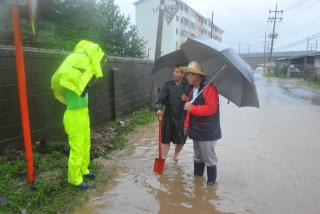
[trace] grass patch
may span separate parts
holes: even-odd
[[[126,145],[126,136],[129,132],[134,130],[138,125],[143,125],[151,123],[155,121],[155,116],[154,112],[150,111],[151,110],[145,108],[134,112],[128,117],[122,118],[124,119],[119,119],[115,121],[115,124],[121,124],[121,121],[123,121],[125,125],[116,125],[116,130],[117,134],[115,138],[112,141],[113,146],[114,144],[114,149],[120,149],[125,147]]]
[[[61,210],[62,206],[65,210],[69,204],[71,205],[70,201],[83,194],[67,183],[67,157],[63,154],[57,151],[55,151],[50,154],[42,155],[35,153],[34,156],[34,163],[37,181],[35,182],[36,190],[31,190],[29,185],[26,181],[26,174],[25,167],[26,167],[24,159],[12,161],[10,161],[3,157],[0,160],[0,175],[2,179],[0,181],[0,196],[2,200],[2,205],[0,209],[11,211],[7,213],[13,213],[25,210],[31,213],[54,213]]]
[[[36,175],[36,190],[31,190],[29,185],[26,180],[26,167],[25,160],[23,156],[16,160],[10,160],[4,157],[0,157],[0,213],[18,213],[24,210],[32,214],[65,212],[67,210],[71,210],[78,202],[80,198],[87,196],[87,192],[79,190],[67,182],[67,167],[68,157],[60,151],[52,151],[47,154],[34,153],[34,163]],[[115,146],[111,149],[120,149],[126,146],[126,141],[125,136],[131,131],[139,125],[144,125],[155,121],[154,113],[147,109],[141,109],[120,120],[113,122],[116,132],[115,136],[111,143]],[[100,165],[91,164],[91,169],[97,173],[97,179],[94,181],[89,181],[89,185],[94,187],[99,183],[106,181],[110,178],[110,175],[101,175],[102,171]]]
[[[304,86],[315,89],[320,89],[320,81],[318,80],[319,81],[309,80],[305,80],[301,82]]]
[[[264,71],[263,74],[264,77],[270,78],[274,77],[275,78],[286,78],[286,76],[281,73],[272,71],[268,72],[269,71]]]
[[[273,71],[267,72],[269,71],[264,71],[263,74],[264,77],[276,77]]]

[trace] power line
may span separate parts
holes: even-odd
[[[298,1],[294,3],[290,6],[284,9],[285,12],[286,10],[286,12],[290,10],[294,9],[298,7],[307,1],[309,0],[298,0]]]
[[[292,5],[291,2],[292,4],[292,0],[286,0],[288,1],[282,2],[282,5],[281,3],[282,8],[287,8]],[[296,2],[295,1],[295,3],[296,3]]]
[[[277,47],[278,48],[293,47],[295,47],[306,43],[308,40],[309,38],[309,41],[312,40],[319,38],[320,38],[320,33],[315,33],[317,34],[314,34],[305,38],[292,43],[291,43]]]
[[[305,11],[319,3],[320,1],[318,0],[316,0],[312,2],[311,3],[311,4],[305,6],[307,7],[299,8],[297,7],[296,9],[298,10],[293,10],[293,13],[286,13],[289,14],[284,17],[288,18],[291,17],[303,12],[307,12]]]

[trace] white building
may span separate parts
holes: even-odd
[[[162,42],[161,55],[163,55],[178,49],[183,42],[190,36],[198,36],[207,35],[211,38],[211,26],[212,28],[212,38],[221,42],[222,38],[223,30],[211,22],[211,18],[208,18],[202,15],[180,0],[165,0],[166,9],[164,15]],[[152,59],[154,59],[156,43],[156,36],[157,32],[160,0],[140,0],[134,3],[135,7],[136,24],[139,32],[139,36],[143,38],[146,42],[145,46],[146,56]]]

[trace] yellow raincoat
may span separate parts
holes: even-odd
[[[74,185],[80,185],[83,181],[83,176],[89,173],[88,166],[90,162],[90,121],[88,109],[88,95],[81,97],[81,95],[87,86],[89,82],[94,76],[97,78],[103,77],[102,70],[100,64],[101,60],[103,59],[104,53],[97,44],[83,40],[76,45],[74,52],[69,55],[55,73],[51,80],[51,89],[52,87],[56,99],[67,106],[63,120],[65,130],[68,136],[68,140],[70,148],[70,153],[68,163],[68,182]]]

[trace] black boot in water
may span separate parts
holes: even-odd
[[[208,176],[207,184],[210,185],[214,185],[216,181],[217,175],[217,167],[215,166],[210,166],[208,167],[207,168],[207,178]]]
[[[197,176],[203,176],[204,171],[205,167],[205,164],[204,163],[200,163],[194,162],[194,175]]]

